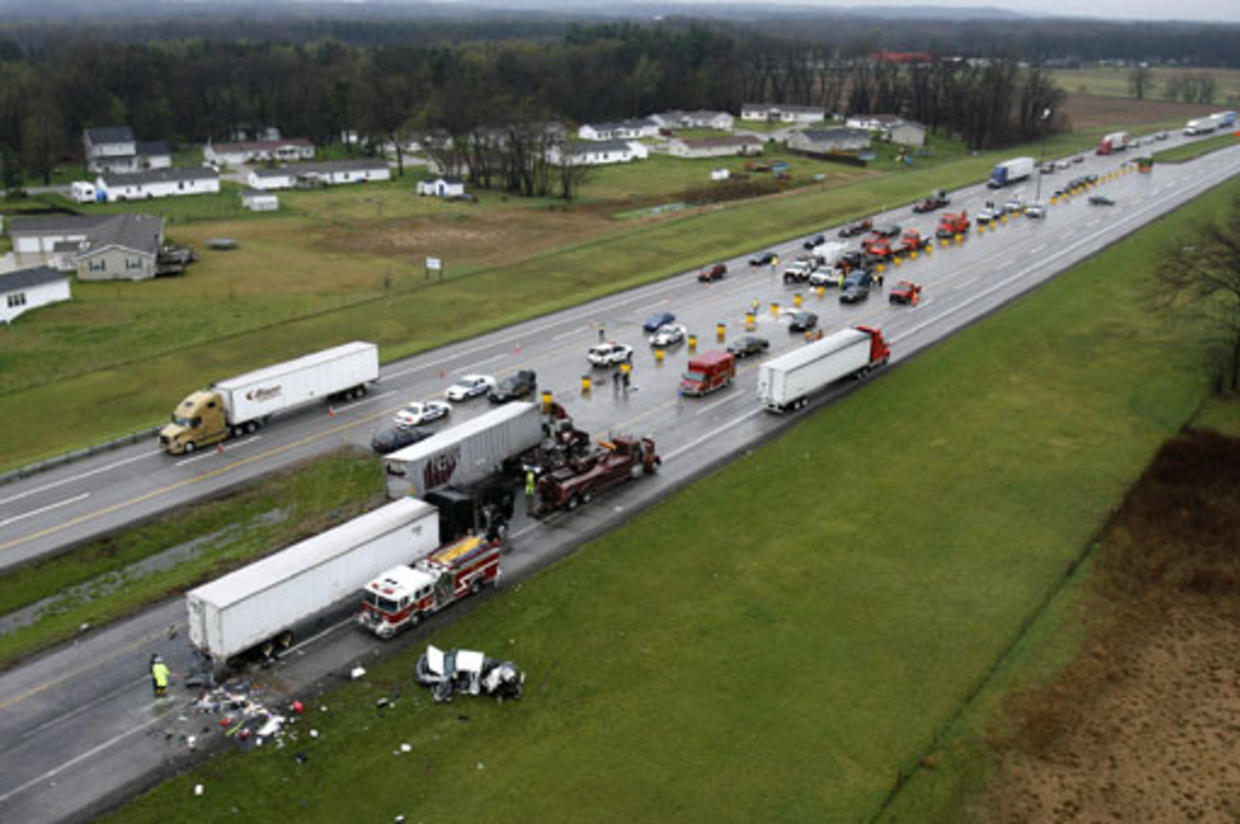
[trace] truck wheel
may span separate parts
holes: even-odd
[[[591,490],[585,490],[581,493],[580,500],[582,504],[587,504],[593,499],[593,495]]]
[[[475,578],[471,584],[470,589],[471,594],[477,595],[482,589],[483,584],[481,578]]]
[[[184,445],[183,450],[185,454],[189,454],[193,453],[196,449],[196,444],[192,441],[187,441]]]
[[[568,499],[566,506],[566,508],[570,511],[574,510],[579,506],[580,500],[577,494],[572,494]]]
[[[277,637],[277,643],[280,648],[287,649],[292,646],[294,636],[291,630],[286,630]]]
[[[419,611],[415,611],[411,613],[409,620],[409,625],[412,627],[416,626],[420,623],[422,616]]]
[[[245,424],[245,429],[246,433],[253,433],[258,430],[259,426],[260,426],[258,422],[254,421],[250,421]]]

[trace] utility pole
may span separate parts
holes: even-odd
[[[1040,203],[1040,193],[1043,174],[1042,167],[1045,163],[1045,142],[1047,127],[1052,112],[1049,107],[1044,109],[1039,118],[1039,126],[1041,133],[1037,179],[1035,199],[1034,203]]]

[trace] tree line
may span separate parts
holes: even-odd
[[[577,123],[641,116],[668,109],[738,111],[743,102],[777,102],[820,106],[830,113],[895,113],[925,123],[932,131],[964,140],[975,149],[1033,139],[1063,123],[1041,117],[1046,109],[1057,110],[1062,96],[1038,67],[1021,68],[1012,56],[979,62],[944,60],[899,65],[866,55],[847,55],[819,44],[770,36],[739,35],[726,27],[692,23],[681,26],[612,24],[570,25],[554,40],[472,40],[450,44],[350,44],[332,38],[296,43],[191,39],[122,44],[93,38],[56,41],[38,49],[0,49],[0,146],[32,176],[47,178],[56,165],[81,159],[81,132],[88,126],[128,124],[140,140],[168,139],[175,144],[225,139],[238,128],[276,125],[286,136],[307,138],[322,146],[337,141],[345,130],[354,130],[372,146],[429,134],[449,135],[457,149],[441,159],[478,179],[522,194],[571,193],[572,176],[546,167],[538,141],[563,140],[532,126],[553,120]]]

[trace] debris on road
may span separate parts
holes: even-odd
[[[357,680],[363,677],[366,673],[365,668],[359,665],[353,668],[350,672],[350,680]]]
[[[493,696],[500,702],[507,698],[520,699],[523,693],[525,674],[519,670],[513,662],[501,661],[487,657],[481,652],[469,650],[454,650],[446,653],[432,645],[428,645],[427,650],[419,659],[416,666],[415,677],[420,684],[431,687],[433,699],[437,702],[451,702],[454,691],[476,696],[483,693]]]

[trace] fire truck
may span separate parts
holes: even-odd
[[[439,549],[412,566],[402,565],[388,570],[365,586],[362,605],[357,617],[358,624],[382,638],[389,638],[406,627],[416,625],[425,617],[496,581],[500,575],[500,542],[481,536],[470,536]]]

